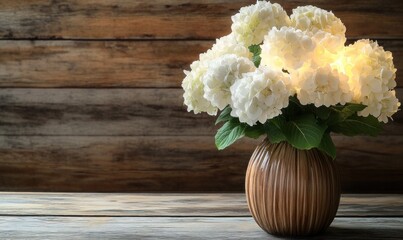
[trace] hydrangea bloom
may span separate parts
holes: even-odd
[[[288,26],[290,22],[288,15],[280,5],[276,3],[273,4],[269,2],[263,1],[258,1],[256,4],[249,6],[241,8],[239,12],[236,15],[232,16],[232,21],[233,23],[231,27],[232,30],[235,34],[238,41],[243,43],[245,46],[249,46],[253,44],[260,44],[263,40],[265,34],[273,27],[277,27]]]
[[[204,98],[204,85],[202,79],[207,71],[210,62],[226,54],[234,54],[240,57],[250,58],[251,54],[247,48],[237,42],[233,34],[231,34],[216,40],[216,42],[211,49],[204,53],[200,55],[200,60],[193,62],[190,67],[192,71],[184,71],[186,76],[182,83],[182,87],[184,90],[183,98],[188,111],[193,111],[195,114],[203,112],[206,112],[210,115],[216,115],[217,111],[217,107],[213,106],[210,101]]]
[[[182,87],[184,90],[183,99],[184,97],[184,104],[186,105],[189,112],[192,111],[196,114],[203,112],[207,112],[210,115],[216,115],[217,111],[217,108],[213,106],[210,102],[203,97],[204,93],[204,86],[202,80],[202,78],[207,70],[207,66],[206,62],[196,61],[191,64],[191,71],[184,71],[186,76],[182,83]]]
[[[335,61],[339,58],[339,54],[344,48],[345,40],[342,40],[338,37],[326,32],[320,30],[313,34],[312,39],[315,43],[315,48],[313,56],[311,60],[311,67],[314,68],[318,67],[322,67],[331,63]]]
[[[338,37],[345,42],[345,36],[346,28],[340,19],[336,17],[333,13],[310,5],[306,6],[303,6],[293,9],[291,17],[291,26],[300,29],[304,31],[309,31],[315,33],[320,30],[327,32],[333,35]]]
[[[306,32],[312,35],[312,38],[316,45],[315,51],[311,63],[315,69],[317,67],[322,67],[336,60],[339,52],[343,49],[346,41],[345,33],[346,29],[344,25],[339,18],[338,18],[331,12],[312,6],[304,6],[293,9],[293,13],[290,17],[291,19],[291,26]]]
[[[240,79],[230,88],[232,96],[232,109],[231,116],[239,118],[240,122],[244,122],[251,126],[252,126],[258,122],[264,123],[269,119],[271,119],[281,114],[281,109],[287,107],[289,103],[290,90],[288,88],[287,84],[289,81],[289,75],[279,71],[275,71],[268,68],[260,68],[253,72],[244,74],[242,79]]]
[[[240,57],[251,58],[251,54],[248,48],[243,45],[236,40],[235,35],[232,33],[228,35],[221,38],[217,39],[214,45],[213,45],[211,49],[207,50],[207,52],[200,55],[200,60],[203,61],[210,61],[222,56],[226,54],[234,54]]]
[[[395,76],[396,78],[396,70],[393,64],[392,52],[386,51],[375,42],[368,40],[360,40],[347,47],[339,61],[334,64],[341,71],[350,77],[348,82],[353,93],[353,98],[354,102],[363,104],[369,106],[358,114],[364,116],[372,115],[378,118],[380,121],[387,122],[387,118],[392,116],[397,110],[400,105],[396,97],[394,92],[390,91],[396,86]]]
[[[262,50],[261,55],[261,64],[280,71],[283,69],[291,72],[303,66],[313,56],[316,45],[309,34],[298,29],[290,27],[283,27],[279,29],[275,28],[271,29],[264,39],[263,45],[261,46]]]
[[[231,103],[231,97],[230,88],[237,79],[241,78],[243,73],[254,71],[255,67],[252,61],[247,58],[242,57],[232,54],[228,54],[216,59],[209,64],[209,68],[203,78],[204,88],[204,98],[211,102],[212,105],[222,110],[229,104]]]
[[[392,115],[397,112],[401,104],[398,99],[397,99],[395,90],[390,90],[385,93],[381,102],[381,106],[382,104],[380,115],[378,116],[378,120],[387,123],[389,118],[391,118]],[[364,116],[366,115],[365,110],[367,109],[365,109],[360,113],[363,117]]]
[[[298,100],[304,105],[312,103],[317,107],[324,106],[328,107],[332,105],[341,104],[343,105],[352,100],[352,94],[347,83],[348,77],[329,66],[325,66],[317,69],[306,68],[291,74],[291,81],[296,87]]]

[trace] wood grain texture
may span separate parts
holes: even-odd
[[[194,193],[190,194],[176,193],[163,194],[159,193],[152,194],[136,193],[70,193],[16,192],[1,192],[0,196],[0,216],[77,216],[98,217],[103,216],[146,217],[165,217],[172,216],[189,217],[193,216],[216,217],[250,217],[251,215],[248,209],[244,193],[222,193],[206,194]],[[361,194],[343,194],[340,201],[340,206],[336,216],[340,217],[403,217],[403,195]]]
[[[199,54],[211,47],[212,41],[0,41],[0,87],[156,87],[160,88],[169,87],[179,87],[184,76],[183,69],[189,68],[189,64],[198,58]]]
[[[213,145],[214,119],[204,115],[195,115],[186,112],[183,106],[180,87],[184,69],[212,44],[212,39],[225,35],[230,31],[230,17],[241,7],[255,2],[255,0],[182,0],[128,1],[102,0],[98,1],[58,0],[0,1],[0,190],[83,191],[242,191],[246,165],[256,142],[246,140],[223,152],[218,152]],[[342,169],[343,190],[349,192],[403,192],[402,159],[403,112],[398,112],[394,123],[388,125],[382,137],[376,139],[335,137],[339,150],[338,162]],[[382,46],[393,52],[398,78],[398,86],[403,88],[403,35],[403,29],[395,26],[403,25],[403,2],[398,0],[341,0],[336,3],[332,1],[318,1],[313,4],[332,11],[347,25],[347,35],[350,39],[365,38],[379,39]],[[304,0],[279,0],[289,14],[294,7],[314,3]],[[397,94],[403,100],[403,90],[399,89]]]
[[[247,212],[244,194],[113,194],[81,193],[77,194],[61,193],[22,193],[2,192],[0,196],[0,221],[1,237],[5,239],[175,239],[280,239],[262,232]],[[340,212],[326,233],[309,239],[400,239],[403,233],[402,202],[403,195],[346,195],[342,197],[340,210],[345,210],[355,217],[349,217]]]
[[[205,51],[212,46],[213,41],[0,41],[0,87],[109,87],[145,87],[150,88],[180,87],[184,76],[183,69],[188,69],[191,62],[198,59],[199,54]],[[394,58],[394,63],[397,69],[397,78],[398,86],[403,87],[403,40],[383,40],[378,43],[387,50],[392,51]]]
[[[93,136],[174,136],[214,136],[216,127],[214,125],[215,118],[204,114],[196,115],[192,113],[188,113],[183,105],[183,90],[179,89],[0,89],[0,135],[14,135]],[[403,112],[399,111],[394,117],[394,121],[389,123],[385,126],[383,134],[388,135],[403,135]],[[398,89],[397,96],[403,101],[403,89]]]
[[[156,136],[179,135],[214,135],[214,119],[206,114],[196,115],[192,113],[188,113],[183,105],[182,90],[178,89],[0,89],[0,134],[5,135],[62,135],[66,136],[91,135],[113,136],[128,135],[152,135]]]
[[[271,234],[289,237],[298,237],[316,235],[324,231],[329,227],[336,215],[340,199],[340,182],[338,170],[332,158],[317,149],[305,150],[298,150],[286,142],[271,144],[267,138],[257,146],[249,162],[245,178],[245,189],[248,206],[253,217],[260,227]]]
[[[244,191],[244,178],[248,161],[259,140],[245,139],[223,151],[215,149],[213,136],[146,137],[142,136],[134,137],[118,137],[58,136],[0,136],[0,190],[29,191],[90,191],[107,192],[180,191],[191,192],[214,191],[237,192]],[[334,140],[338,150],[337,162],[340,172],[343,192],[380,193],[402,193],[403,179],[403,147],[403,136],[352,137],[335,136]]]
[[[60,0],[54,1],[38,0],[32,1],[2,1],[0,5],[0,37],[8,39],[26,38],[43,39],[56,38],[85,39],[130,39],[149,38],[212,39],[227,34],[230,30],[231,21],[230,16],[236,13],[240,7],[252,4],[255,0],[202,0],[198,1],[186,0],[162,0],[148,1],[144,0],[128,1],[103,0],[99,1]],[[313,3],[306,0],[277,0],[289,13],[297,6],[312,4],[327,10],[331,10],[346,24],[348,37],[403,38],[403,31],[400,27],[403,23],[403,3],[399,0],[343,0],[336,3],[332,1],[317,1]]]
[[[0,190],[14,189],[20,191],[91,191],[110,192],[153,191],[176,192],[227,191],[242,190],[246,165],[251,153],[249,149],[250,145],[239,144],[236,151],[226,151],[218,152],[215,148],[213,138],[183,137],[101,137],[93,138],[89,137],[67,136],[53,138],[31,137],[24,136],[20,138],[3,137],[4,144],[1,151],[0,184]]]
[[[65,239],[280,239],[276,237],[268,235],[257,226],[251,217],[232,217],[228,218],[198,217],[188,217],[184,218],[176,217],[100,217],[93,218],[83,217],[33,217],[8,216],[6,217],[0,217],[0,227],[2,230],[2,237],[6,239],[33,239],[31,240],[54,239],[60,240]],[[378,239],[382,240],[387,239],[400,239],[403,234],[403,218],[336,218],[329,230],[325,234],[315,237],[311,237],[308,239],[365,239],[369,240]]]

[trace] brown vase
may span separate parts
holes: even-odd
[[[260,227],[270,234],[285,236],[298,236],[315,235],[327,229],[335,217],[339,205],[340,195],[340,182],[334,161],[329,157],[316,149],[308,150],[299,150],[284,142],[272,144],[266,139],[256,148],[250,160],[246,175],[246,195],[250,212]]]

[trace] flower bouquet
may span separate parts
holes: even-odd
[[[330,136],[332,132],[349,136],[360,135],[377,135],[400,106],[394,90],[396,73],[391,52],[385,50],[375,42],[365,39],[346,46],[346,28],[340,19],[331,12],[312,6],[305,6],[294,8],[290,17],[279,4],[259,0],[256,4],[241,8],[239,12],[232,17],[231,33],[217,40],[210,50],[201,54],[199,59],[191,64],[182,83],[184,102],[188,110],[197,113],[205,112],[211,115],[218,115],[216,124],[223,123],[215,137],[215,142],[218,149],[224,149],[242,137],[258,138],[262,135],[267,136],[263,147],[266,155],[265,167],[270,169],[271,163],[270,156],[284,159],[284,154],[276,155],[274,146],[285,145],[296,153],[291,158],[322,154],[322,158],[336,158],[336,149]],[[253,158],[262,158],[256,151],[248,167],[248,176],[255,179],[252,183],[246,183],[247,194],[255,195],[248,198],[249,206],[254,201],[268,201],[251,192],[252,185],[260,184],[256,178],[256,171],[251,168],[256,167]],[[253,215],[260,225],[269,232],[290,235],[296,235],[321,231],[328,226],[320,226],[310,231],[284,230],[264,225],[259,219],[258,213],[251,209]],[[339,197],[339,191],[335,187],[334,194]],[[339,203],[335,199],[333,206]],[[302,171],[300,166],[296,171]],[[265,173],[266,178],[271,173]],[[336,176],[333,180],[337,182]]]

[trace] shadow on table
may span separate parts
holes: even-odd
[[[403,239],[403,227],[391,227],[361,228],[357,228],[351,227],[351,228],[336,226],[332,226],[324,233],[316,236],[306,237],[287,238],[276,236],[271,235],[269,239],[295,239],[302,240],[307,239],[305,240],[312,239],[324,239],[328,240],[338,239],[336,240],[343,239],[361,239],[359,240],[365,239],[365,240],[369,239],[373,240],[374,239],[384,240],[382,239]]]
[[[332,226],[323,234],[315,237],[312,239],[346,239],[346,237],[349,239],[403,239],[403,228],[399,227],[387,227],[365,228],[348,228],[336,226]]]

